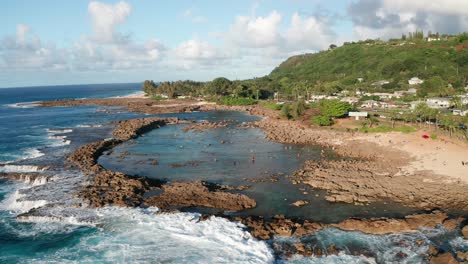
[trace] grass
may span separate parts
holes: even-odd
[[[260,101],[260,105],[261,105],[267,108],[274,110],[281,110],[283,105],[279,104],[275,103],[277,102],[262,101],[261,103]]]
[[[151,98],[153,100],[157,100],[158,101],[168,99],[166,98],[165,98],[159,95],[156,95]]]
[[[244,97],[239,98],[229,97],[228,95],[217,100],[217,103],[224,105],[233,106],[238,106],[253,105],[257,103],[257,101],[251,98],[242,98]]]
[[[416,131],[416,129],[412,127],[408,126],[404,126],[392,128],[390,126],[382,125],[381,125],[376,127],[370,128],[367,127],[359,129],[360,132],[369,133],[381,133],[394,132],[411,133]]]

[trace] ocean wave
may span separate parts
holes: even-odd
[[[73,129],[46,129],[48,133],[55,134],[62,134],[69,133],[73,132]]]
[[[176,263],[273,263],[274,258],[272,253],[265,242],[256,240],[247,232],[243,230],[243,226],[237,223],[231,222],[223,218],[213,217],[205,221],[198,221],[200,215],[191,213],[154,214],[154,210],[137,209],[133,208],[104,208],[96,210],[102,220],[102,225],[98,232],[82,237],[79,243],[71,247],[64,248],[56,252],[51,256],[43,256],[44,262],[51,259],[60,260],[78,259],[84,262],[98,262],[102,261],[123,263],[130,262]]]
[[[30,172],[41,172],[47,170],[48,168],[47,166],[27,165],[22,165],[6,164],[2,164],[4,165],[0,165],[0,172],[25,172],[23,173]]]
[[[21,194],[19,190],[16,190],[16,191],[7,196],[7,198],[0,202],[0,210],[12,211],[18,213],[23,213],[28,212],[32,209],[41,207],[47,204],[47,200],[25,200],[26,195],[22,194]]]
[[[313,257],[295,256],[284,262],[287,264],[373,264],[377,262],[372,258],[368,258],[364,256],[357,256],[349,255],[341,253],[337,255],[324,256],[318,257]]]
[[[23,102],[8,104],[4,104],[4,106],[12,108],[30,108],[34,107],[39,106],[39,101],[34,101],[30,102]]]
[[[81,125],[77,125],[77,127],[82,128],[95,128],[102,127],[102,124],[79,124]]]

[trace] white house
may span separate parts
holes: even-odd
[[[373,96],[377,96],[381,99],[390,99],[394,97],[394,94],[388,93],[372,93]]]
[[[363,102],[362,101],[361,108],[372,108],[380,106],[378,105],[380,104],[376,101],[372,100],[367,100]]]
[[[359,100],[359,98],[355,97],[344,97],[339,101],[350,103],[348,104],[353,104],[358,102]]]
[[[389,84],[390,82],[386,80],[380,80],[382,81],[378,81],[371,84],[373,86],[381,86],[385,84]]]
[[[418,85],[423,83],[425,82],[417,77],[414,77],[409,80],[408,81],[409,85]]]
[[[448,98],[442,98],[439,97],[435,98],[428,98],[426,101],[427,105],[431,108],[446,108],[450,107],[450,99]]]
[[[468,110],[464,110],[454,109],[453,111],[453,115],[457,115],[464,116],[468,115]]]
[[[416,94],[417,93],[417,89],[415,88],[411,88],[407,90],[407,93],[410,94]]]

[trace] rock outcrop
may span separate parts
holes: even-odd
[[[172,182],[162,186],[163,193],[159,195],[145,199],[145,206],[156,206],[164,209],[168,208],[191,207],[203,207],[216,208],[226,210],[241,210],[255,207],[256,203],[253,199],[241,194],[231,193],[222,191],[218,185],[212,184],[202,181],[197,181],[193,182]]]

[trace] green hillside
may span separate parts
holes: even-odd
[[[267,78],[274,83],[278,83],[284,92],[292,92],[296,89],[302,90],[307,88],[317,92],[331,92],[342,89],[357,88],[364,90],[396,90],[408,88],[408,79],[416,76],[426,81],[421,88],[421,95],[441,95],[453,93],[464,88],[468,83],[468,34],[462,34],[445,40],[429,42],[423,39],[410,41],[404,40],[395,40],[387,42],[370,40],[356,43],[347,43],[343,46],[313,54],[306,54],[291,57],[274,69]],[[370,84],[384,79],[391,83],[381,86],[374,86]],[[453,88],[447,87],[450,83]],[[357,78],[362,78],[361,83]]]

